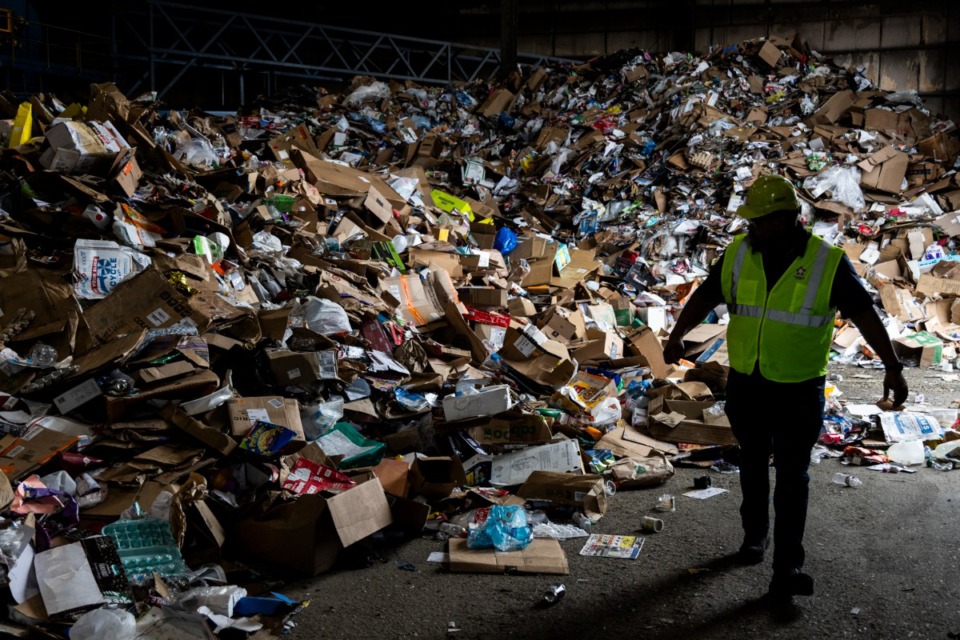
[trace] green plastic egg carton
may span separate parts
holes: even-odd
[[[150,579],[155,574],[165,577],[184,575],[188,570],[173,537],[169,524],[163,520],[145,519],[143,520],[120,520],[103,528],[103,533],[111,537],[114,542],[128,578],[132,582],[137,583]]]

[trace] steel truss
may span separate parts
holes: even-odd
[[[492,78],[500,69],[500,50],[312,23],[285,18],[247,14],[159,0],[151,0],[145,10],[120,12],[114,15],[114,36],[118,59],[148,64],[148,69],[129,89],[130,95],[150,88],[161,98],[189,72],[200,68],[236,71],[242,73],[248,71],[316,81],[342,80],[355,75],[370,75],[379,78],[445,84],[456,80],[469,81]],[[534,67],[577,60],[518,53],[518,64]],[[125,45],[118,44],[117,35],[123,33]]]

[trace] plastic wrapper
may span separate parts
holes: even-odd
[[[194,138],[179,145],[173,155],[178,160],[197,167],[208,168],[215,168],[219,163],[219,159],[212,146],[209,142],[201,138]]]
[[[477,509],[477,520],[483,519],[484,511],[487,511],[485,519],[478,523],[471,523],[467,541],[468,548],[475,549],[483,549],[492,548],[502,551],[510,551],[521,550],[527,547],[533,539],[533,532],[527,522],[525,509],[518,506],[497,506],[491,507],[488,511],[484,509]]]
[[[236,603],[248,594],[245,588],[234,585],[226,585],[224,586],[209,586],[192,589],[182,594],[178,600],[181,605],[190,610],[195,610],[204,605],[216,614],[232,617]]]
[[[860,170],[856,167],[846,167],[835,165],[826,169],[817,175],[806,178],[803,183],[804,188],[808,190],[814,198],[819,198],[829,192],[831,200],[839,202],[858,212],[865,208],[865,200],[860,185]]]
[[[70,631],[70,640],[133,640],[136,636],[136,618],[130,613],[121,609],[103,608],[98,608],[81,615]]]
[[[343,416],[343,408],[344,402],[342,398],[335,398],[327,402],[319,403],[310,407],[308,419],[304,421],[304,428],[306,440],[314,440],[332,428]]]
[[[349,317],[342,306],[332,301],[313,297],[309,297],[301,308],[305,326],[312,331],[324,335],[347,333],[352,331]]]

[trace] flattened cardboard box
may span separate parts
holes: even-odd
[[[237,436],[246,435],[253,427],[255,422],[262,421],[286,427],[297,434],[295,439],[304,440],[304,433],[297,400],[278,396],[266,396],[264,397],[248,397],[236,398],[228,402],[227,406],[229,415],[232,435]]]
[[[936,293],[956,296],[960,296],[960,279],[953,279],[941,278],[928,273],[921,275],[916,288],[917,292],[922,294],[929,295]]]
[[[336,353],[332,351],[308,352],[298,352],[281,350],[268,353],[267,357],[271,371],[279,384],[286,385],[303,385],[322,380],[336,380],[338,375]]]
[[[503,552],[492,549],[475,550],[467,548],[467,540],[453,537],[449,542],[450,572],[494,573],[510,573],[566,575],[570,572],[565,554],[558,541],[550,539],[534,539],[527,548],[519,551]]]
[[[151,267],[133,278],[122,282],[105,298],[86,311],[85,318],[93,334],[100,340],[106,342],[114,339],[119,335],[143,329],[165,328],[181,322],[194,325],[201,334],[210,324],[215,314],[214,307],[204,308],[199,298],[202,293],[189,300],[171,285],[158,269]],[[235,318],[242,315],[242,311],[231,307],[232,313],[227,313]],[[227,311],[221,307],[229,304],[221,301],[223,305],[215,305],[218,311]]]
[[[71,447],[78,441],[78,437],[37,426],[29,428],[20,438],[4,438],[2,451],[0,451],[0,469],[11,480],[16,480],[49,461],[58,453]]]

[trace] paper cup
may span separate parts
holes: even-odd
[[[662,520],[648,516],[642,517],[641,528],[644,531],[658,533],[662,531],[664,524]]]

